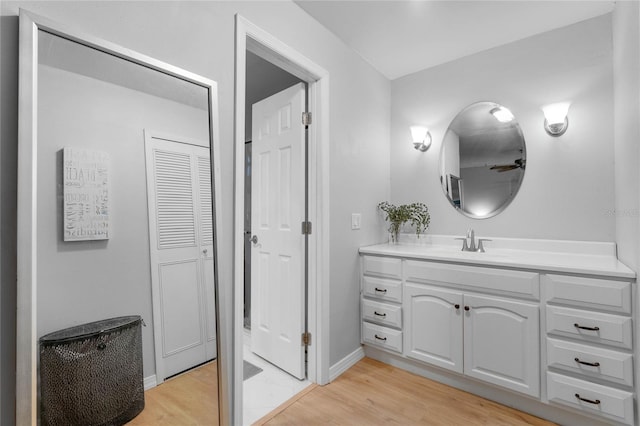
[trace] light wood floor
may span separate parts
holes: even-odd
[[[533,416],[427,379],[365,357],[359,362],[333,382],[325,386],[311,386],[257,422],[256,425],[388,425],[489,425],[493,426],[548,425],[554,424]],[[184,426],[191,425],[204,426],[215,425],[217,421],[217,409],[209,396],[215,391],[215,362],[171,380],[145,393],[146,406],[144,411],[128,425],[139,426]]]
[[[161,384],[145,392],[145,409],[127,425],[134,426],[210,426],[218,424],[217,385],[217,364],[215,360],[181,375],[168,380]]]
[[[390,424],[403,425],[503,425],[507,426],[528,425],[554,425],[549,422],[476,396],[427,379],[371,359],[365,358],[329,385],[316,387],[299,395],[260,420],[257,424],[273,426],[278,425],[386,425]]]

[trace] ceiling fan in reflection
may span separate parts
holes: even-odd
[[[495,170],[498,172],[504,172],[517,169],[525,169],[526,161],[521,158],[514,160],[514,163],[511,164],[495,165],[491,167],[490,166],[490,170]]]

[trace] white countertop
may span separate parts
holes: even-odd
[[[617,259],[614,243],[589,242],[492,238],[490,242],[485,243],[486,252],[461,252],[462,241],[455,241],[456,236],[430,235],[421,237],[419,241],[408,235],[402,235],[399,244],[382,244],[360,247],[360,254],[381,255],[494,267],[503,267],[575,274],[583,274],[616,278],[625,278],[635,280],[636,273]]]

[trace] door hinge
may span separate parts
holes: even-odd
[[[302,229],[301,231],[303,235],[310,235],[312,232],[312,223],[308,221],[304,221],[301,225],[302,225]]]
[[[302,346],[310,346],[311,344],[311,333],[306,332],[302,334]]]
[[[308,112],[303,112],[302,115],[302,124],[306,126],[307,126],[311,125],[312,121],[312,113]]]

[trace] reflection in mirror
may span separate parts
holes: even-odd
[[[35,213],[33,275],[30,285],[38,300],[32,313],[39,353],[36,357],[38,384],[37,416],[42,424],[119,424],[133,419],[129,424],[156,424],[169,414],[179,423],[218,424],[216,301],[217,288],[215,207],[211,151],[215,130],[212,111],[215,82],[196,83],[192,74],[182,79],[175,67],[164,73],[160,61],[148,66],[142,61],[100,50],[97,46],[39,29],[37,33],[37,65],[33,66],[37,80],[34,155],[33,209]]]
[[[522,182],[526,165],[526,152],[524,138],[520,127],[514,116],[506,107],[490,102],[478,102],[467,107],[458,114],[450,124],[443,141],[440,162],[440,181],[445,194],[450,203],[460,212],[472,218],[489,218],[501,212],[514,198]]]

